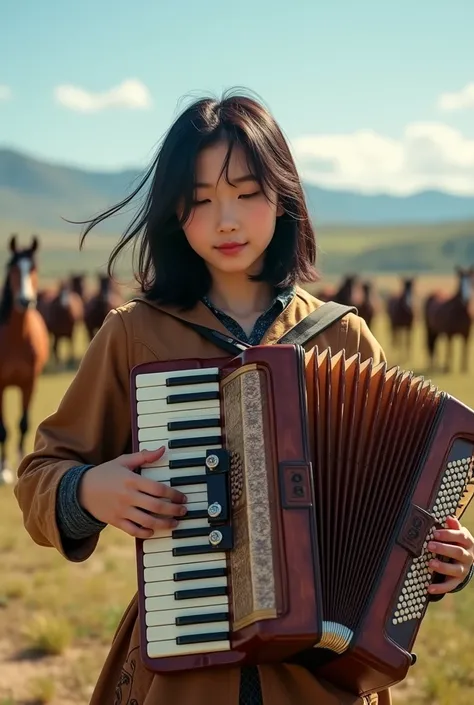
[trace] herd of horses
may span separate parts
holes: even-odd
[[[58,344],[61,339],[69,340],[69,362],[74,363],[74,333],[78,324],[83,324],[91,341],[109,311],[125,302],[113,281],[107,275],[99,275],[99,291],[89,296],[85,293],[83,275],[74,275],[61,281],[57,288],[40,289],[37,264],[38,238],[33,237],[29,247],[19,248],[16,235],[9,240],[9,254],[0,302],[0,483],[11,481],[12,473],[7,469],[6,452],[7,430],[3,416],[3,397],[6,387],[18,387],[21,394],[21,410],[18,451],[19,461],[24,456],[24,439],[29,430],[29,410],[36,383],[52,353],[55,363],[59,362]],[[473,318],[471,297],[474,281],[474,267],[462,268],[456,270],[458,284],[455,292],[450,296],[442,292],[433,293],[427,297],[422,308],[422,317],[425,325],[427,350],[431,368],[434,369],[436,343],[440,336],[446,336],[448,343],[444,370],[449,371],[452,363],[451,342],[455,336],[460,336],[464,342],[461,370],[468,373],[468,343]],[[410,354],[411,337],[416,317],[413,292],[414,279],[403,279],[400,294],[388,296],[385,304],[394,347],[404,351],[408,360]],[[323,288],[315,293],[321,300],[332,300],[355,306],[370,328],[377,310],[370,282],[361,282],[356,275],[344,276],[339,288]]]

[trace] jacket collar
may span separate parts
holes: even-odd
[[[291,301],[270,326],[262,339],[261,344],[274,344],[291,328],[308,314],[308,307],[314,298],[300,287],[295,287],[295,294]],[[186,311],[176,306],[159,304],[141,297],[134,297],[131,301],[139,301],[179,320],[196,324],[215,330],[227,335],[233,335],[228,330],[214,314],[203,302],[199,301],[193,308]]]

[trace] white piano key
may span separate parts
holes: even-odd
[[[228,605],[229,601],[228,595],[210,597],[198,598],[193,599],[176,601],[173,595],[169,595],[167,596],[153,597],[145,598],[145,607],[147,611],[151,611],[166,610],[176,608],[178,602],[183,604],[181,606],[195,609],[197,614],[200,608],[210,605]]]
[[[182,468],[170,470],[169,467],[149,467],[147,466],[142,469],[140,474],[150,479],[160,482],[167,483],[169,486],[171,478],[182,477],[199,477],[205,475],[205,467],[200,467]],[[199,485],[195,485],[202,488],[207,486],[204,483]],[[184,490],[177,486],[177,489],[185,494]]]
[[[142,387],[160,385],[165,385],[167,379],[170,379],[178,377],[188,377],[207,374],[218,374],[220,369],[216,367],[208,368],[197,368],[182,370],[177,370],[155,373],[145,373],[137,375],[135,383],[137,387]]]
[[[198,494],[203,494],[202,498],[198,499],[194,497],[190,501],[196,500],[197,501],[205,501],[207,498],[207,490],[205,484],[193,484],[195,485],[188,484],[190,485],[185,485],[175,488],[188,497]],[[170,485],[171,479],[165,480],[161,482],[169,487]],[[156,469],[161,471],[163,469]]]
[[[230,651],[230,641],[218,641],[178,646],[174,640],[169,641],[151,642],[147,643],[147,653],[150,658],[157,658],[169,656],[197,654],[211,652]]]
[[[209,524],[206,518],[202,519],[198,519],[184,520],[179,522],[177,527],[162,529],[157,530],[150,538],[170,538],[172,534],[176,529],[197,528],[209,528]],[[177,542],[181,539],[176,539]],[[207,508],[207,502],[206,505]]]
[[[146,631],[146,637],[148,642],[155,642],[173,640],[180,636],[200,634],[209,634],[217,632],[230,632],[230,626],[228,621],[221,621],[217,622],[213,622],[189,625],[167,625],[152,627],[148,627]]]
[[[203,469],[207,450],[219,449],[223,446],[220,444],[210,445],[206,448],[202,447],[201,448],[181,450],[167,449],[167,443],[162,441],[148,441],[139,444],[139,450],[156,450],[164,445],[166,449],[162,457],[152,463],[148,463],[143,467],[169,467],[170,461],[191,459],[190,460],[198,459],[198,458],[203,460]],[[181,470],[178,468],[173,468],[174,471]]]
[[[213,436],[221,436],[222,432],[220,426],[216,425],[216,426],[205,428],[174,431],[168,431],[165,426],[139,429],[138,436],[139,441],[164,441],[168,442],[172,440],[193,439],[199,440],[197,439]]]
[[[180,421],[197,421],[203,419],[212,418],[216,419],[218,426],[220,423],[220,408],[218,407],[213,411],[204,408],[188,408],[175,411],[172,409],[173,405],[169,405],[169,410],[165,413],[150,413],[138,414],[137,421],[138,428],[147,428],[151,427],[162,428],[166,430],[169,423]]]
[[[137,401],[137,414],[144,414],[166,412],[170,409],[177,411],[184,408],[189,409],[190,404],[187,402],[168,404],[164,398],[160,400],[144,401]],[[220,414],[220,403],[219,399],[212,399],[214,400],[194,401],[192,403],[192,409],[204,409],[216,411]]]
[[[190,565],[177,566],[173,565],[149,568],[145,568],[143,573],[145,582],[156,582],[173,580],[174,573],[189,573],[198,570],[209,570],[226,568],[226,560],[218,560],[214,561],[206,561],[200,562],[198,566],[194,564]],[[189,580],[180,580],[174,582],[175,585],[184,587],[189,584]]]
[[[183,566],[189,565],[191,569],[198,569],[201,567],[197,564],[226,560],[226,552],[221,552],[183,556],[174,556],[169,552],[149,552],[145,550],[145,543],[155,539],[147,539],[144,541],[143,564],[145,568],[152,567],[157,567],[174,566],[178,570],[184,570]]]
[[[144,588],[146,597],[164,596],[168,595],[175,596],[175,593],[184,590],[201,589],[215,587],[227,587],[227,576],[220,577],[196,579],[183,582],[177,582],[173,580],[168,581],[146,582]],[[176,602],[187,602],[182,600],[176,600]]]
[[[219,382],[212,382],[193,385],[183,385],[170,387],[164,386],[150,386],[136,389],[136,397],[137,401],[159,400],[167,399],[168,396],[183,394],[193,394],[207,392],[219,392]],[[194,401],[187,401],[188,406],[194,404]]]
[[[147,626],[156,626],[175,625],[175,620],[179,617],[221,613],[228,612],[228,606],[220,604],[218,605],[211,605],[203,606],[198,609],[177,607],[169,610],[159,611],[148,611],[146,614],[145,621]]]

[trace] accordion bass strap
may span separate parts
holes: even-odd
[[[329,301],[323,304],[320,308],[312,312],[298,323],[278,340],[276,344],[290,344],[302,347],[315,337],[319,335],[350,312],[358,313],[356,307]],[[238,355],[248,348],[253,346],[238,339],[210,328],[188,321],[182,321],[193,329],[199,334],[220,348],[233,355]]]
[[[327,301],[320,308],[314,311],[300,321],[291,329],[278,340],[278,344],[290,344],[297,345],[302,347],[315,337],[319,335],[350,312],[358,313],[356,306],[345,305],[332,301]]]

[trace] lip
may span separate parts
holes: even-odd
[[[216,247],[220,252],[227,254],[231,254],[236,253],[243,249],[246,245],[246,243],[232,242],[224,243]]]

